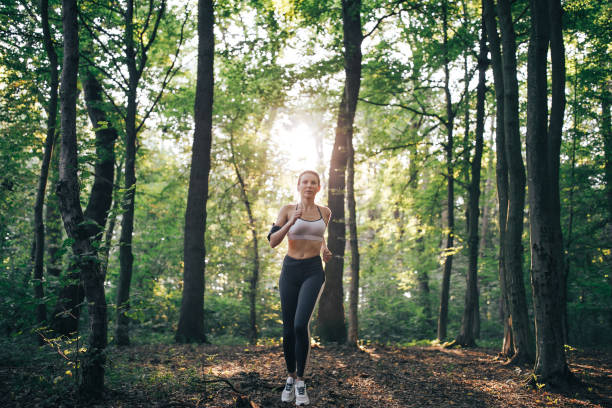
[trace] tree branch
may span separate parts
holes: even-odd
[[[174,77],[179,70],[180,66],[174,69],[175,64],[178,59],[178,55],[184,40],[184,29],[190,15],[189,11],[186,5],[185,10],[185,18],[182,24],[180,34],[178,46],[176,48],[175,54],[171,64],[166,73],[162,82],[162,86],[154,101],[147,111],[145,115],[140,123],[136,128],[136,133],[138,134],[147,119],[161,98],[168,84]]]
[[[122,73],[120,68],[116,60],[113,56],[113,54],[94,32],[92,28],[86,22],[81,13],[79,13],[79,17],[83,25],[87,30],[92,38],[102,49],[106,55],[112,63],[116,71],[122,79],[125,84],[129,83]],[[114,76],[112,76],[103,69],[96,64],[84,54],[80,54],[89,61],[91,65],[95,66],[102,71],[105,75],[119,86],[123,92],[127,93],[127,89],[120,82],[115,80]]]
[[[157,15],[153,30],[152,29],[151,37],[149,41],[146,45],[142,42],[142,36],[141,39],[142,51],[141,51],[139,64],[138,69],[138,79],[141,76],[146,64],[147,56],[148,51],[154,42],[155,41],[160,22],[165,12],[166,0],[162,0],[161,7]]]
[[[373,33],[378,27],[385,19],[393,16],[398,14],[400,12],[393,11],[392,12],[379,18],[374,27],[366,34],[362,36],[362,41]]]
[[[139,34],[140,43],[143,44],[143,36],[144,34],[147,30],[149,26],[151,17],[154,7],[153,0],[149,0],[149,7],[146,19],[143,27]]]
[[[127,90],[122,83],[116,80],[113,75],[112,75],[103,68],[96,64],[87,54],[83,53],[79,53],[80,57],[84,58],[90,65],[95,67],[101,71],[104,75],[106,77],[113,82],[123,91],[127,93]]]
[[[377,106],[392,107],[398,107],[409,111],[419,115],[425,116],[432,117],[436,118],[442,122],[444,122],[440,116],[436,114],[432,113],[425,112],[424,110],[419,111],[419,110],[413,108],[403,104],[389,103],[390,104],[383,103],[379,103],[364,99],[365,98],[358,98],[358,100],[363,102]]]

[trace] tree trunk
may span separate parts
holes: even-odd
[[[118,188],[121,184],[121,180],[123,172],[123,158],[116,169],[116,176],[114,185],[115,189],[113,195],[113,202],[112,207],[109,213],[109,218],[105,233],[104,242],[101,258],[101,267],[103,276],[106,277],[108,268],[109,257],[110,249],[112,245],[112,238],[113,236],[117,218],[119,198]]]
[[[432,309],[430,299],[429,276],[426,268],[419,267],[416,271],[417,284],[418,290],[418,304],[423,310],[425,316],[428,339],[430,334],[433,334],[434,324],[432,318]],[[409,163],[409,178],[408,183],[410,192],[413,196],[417,193],[419,177],[419,173],[417,165],[418,159],[418,146],[414,145],[410,150]],[[417,253],[425,253],[425,246],[423,237],[424,231],[421,219],[417,215],[416,235],[416,246]],[[424,181],[422,189],[426,189]]]
[[[118,135],[115,127],[110,124],[106,112],[110,110],[110,106],[102,100],[103,89],[91,67],[82,67],[81,74],[84,97],[91,123],[96,135],[96,162],[94,168],[94,183],[91,190],[89,200],[84,215],[85,219],[91,221],[82,227],[96,246],[101,240],[112,199],[115,160],[114,145]],[[54,314],[53,327],[59,334],[70,335],[77,332],[80,313],[80,308],[85,296],[84,290],[80,278],[78,268],[71,268],[67,275],[68,284],[62,288]],[[105,277],[105,268],[101,275]]]
[[[94,181],[85,213],[85,218],[94,222],[89,225],[89,232],[96,242],[101,242],[110,207],[112,203],[115,159],[114,146],[118,133],[107,115],[111,108],[110,104],[103,102],[103,89],[92,67],[85,66],[81,71],[83,91],[88,114],[96,135],[96,161],[94,169]]]
[[[62,278],[63,285],[60,290],[51,318],[51,327],[57,334],[65,336],[74,336],[78,331],[81,307],[85,296],[80,274],[77,265],[71,260],[65,274]],[[49,248],[51,259],[59,263],[60,259],[56,259],[61,244],[61,232],[57,232],[53,230],[48,232],[50,233],[50,238],[54,238],[58,246],[54,246]],[[48,219],[58,214],[54,214],[54,204],[60,205],[59,201],[56,202],[50,197],[47,212]],[[52,273],[57,273],[58,277],[61,272],[61,264],[55,263]],[[55,197],[59,200],[57,193]],[[56,184],[60,181],[57,179]]]
[[[480,229],[480,234],[479,249],[480,257],[484,257],[486,252],[487,245],[487,241],[489,237],[490,220],[494,206],[489,199],[490,193],[493,186],[493,181],[492,170],[490,166],[487,166],[487,171],[485,185],[483,195],[485,199],[483,203],[482,218]],[[492,147],[495,143],[493,135],[495,134],[495,121],[492,117],[490,130],[491,134],[491,138],[487,141]],[[490,149],[488,152],[487,162],[490,164],[494,163],[494,157],[493,155],[494,149]]]
[[[247,192],[246,185],[238,167],[235,151],[233,144],[233,132],[230,130],[230,140],[231,158],[234,169],[241,188],[241,194],[247,213],[249,220],[249,228],[251,232],[253,240],[253,270],[251,278],[249,280],[250,285],[249,296],[249,310],[250,314],[249,337],[249,342],[254,346],[257,342],[258,335],[256,309],[257,289],[257,285],[259,280],[259,265],[258,244],[256,223],[253,214]]]
[[[205,342],[204,323],[205,255],[206,204],[208,197],[208,180],[211,162],[213,92],[214,86],[213,70],[214,58],[214,13],[212,0],[198,0],[198,64],[194,116],[195,126],[187,206],[185,217],[184,250],[184,281],[179,323],[176,338],[176,342]]]
[[[464,133],[462,149],[463,149],[462,154],[463,158],[462,163],[462,172],[464,186],[468,186],[470,182],[470,158],[471,154],[470,137],[470,99],[469,88],[470,76],[468,64],[469,51],[467,47],[463,51],[464,90],[463,91],[465,108],[463,121],[464,125]],[[464,29],[469,33],[468,23],[467,5],[465,0],[462,0],[463,20],[462,24]],[[466,209],[466,231],[469,227],[468,214],[469,209]],[[467,190],[466,193],[470,194]]]
[[[504,117],[505,150],[508,167],[508,208],[504,249],[505,273],[505,281],[507,289],[509,311],[512,317],[512,325],[514,345],[513,363],[533,362],[533,342],[528,314],[523,276],[523,255],[522,238],[524,218],[525,194],[525,171],[521,151],[521,140],[519,130],[519,99],[517,75],[516,50],[516,42],[510,4],[509,0],[499,0],[498,8],[503,49]]]
[[[608,215],[608,220],[607,227],[609,243],[612,243],[612,130],[610,104],[610,82],[606,81],[603,84],[601,105],[602,109],[602,127],[601,129],[604,143],[605,165],[605,180],[607,197]],[[612,270],[612,248],[608,248],[611,250],[607,257],[608,264]],[[608,274],[608,280],[610,287],[612,297],[612,274]]]
[[[59,292],[58,299],[51,318],[51,327],[57,334],[65,336],[74,336],[78,331],[81,307],[85,296],[83,287],[78,269],[74,263],[70,260],[68,269],[62,280],[64,284]]]
[[[568,344],[567,313],[567,281],[561,223],[561,215],[559,173],[562,132],[566,102],[565,91],[566,70],[565,65],[565,53],[562,30],[562,12],[560,0],[548,0],[549,6],[551,64],[552,98],[548,136],[549,140],[549,156],[548,163],[551,179],[551,195],[553,214],[552,225],[555,238],[554,242],[557,247],[555,251],[560,266],[557,270],[559,283],[559,310],[561,314],[562,345]]]
[[[126,64],[128,69],[127,106],[125,120],[126,141],[125,146],[125,191],[123,199],[119,257],[120,261],[120,272],[117,290],[117,309],[115,339],[118,345],[122,346],[129,345],[129,318],[127,314],[129,310],[129,298],[133,266],[132,235],[133,237],[136,181],[135,165],[136,157],[136,136],[137,89],[140,76],[137,68],[136,53],[134,42],[134,23],[133,19],[134,9],[134,0],[127,0],[125,15],[125,28]]]
[[[536,359],[533,382],[556,386],[565,386],[571,376],[566,362],[563,339],[562,304],[562,281],[563,266],[561,250],[562,246],[560,223],[558,183],[559,149],[565,101],[564,92],[565,74],[563,48],[561,36],[561,8],[559,0],[547,2],[531,0],[531,31],[528,53],[527,159],[529,175],[530,234],[531,240],[531,279],[533,292],[536,333]],[[552,98],[550,126],[547,130],[547,57],[549,41],[551,41],[552,81]]]
[[[453,256],[452,253],[454,249],[454,175],[453,152],[453,141],[454,115],[449,84],[450,83],[448,41],[448,5],[446,0],[442,2],[443,24],[443,49],[445,84],[444,88],[446,103],[446,112],[447,120],[445,124],[447,132],[447,139],[445,147],[446,155],[447,181],[447,232],[445,249],[443,257],[445,257],[441,291],[437,335],[438,341],[444,341],[446,337],[447,333],[448,307]]]
[[[574,99],[572,116],[573,117],[572,145],[570,159],[569,195],[567,200],[568,204],[567,212],[568,214],[567,237],[565,251],[568,257],[564,265],[564,278],[566,282],[570,272],[570,262],[572,250],[574,211],[574,195],[576,187],[575,179],[576,161],[576,147],[578,139],[578,126],[579,122],[577,97],[578,91],[577,80],[578,62],[576,59],[574,62],[575,69],[574,84]],[[567,311],[563,315],[565,331],[564,336],[564,344],[569,344],[569,325]]]
[[[505,248],[507,224],[508,196],[508,168],[505,151],[504,114],[504,80],[500,41],[497,31],[497,25],[495,17],[495,9],[493,0],[483,0],[483,18],[485,23],[491,56],[496,100],[496,134],[495,138],[496,150],[496,179],[498,203],[499,243],[499,258],[498,265],[501,294],[501,310],[504,327],[504,334],[501,357],[511,358],[514,354],[514,345],[512,339],[512,331],[508,286],[506,279],[507,274],[505,266]]]
[[[63,241],[63,229],[57,194],[52,187],[56,185],[59,180],[59,154],[60,132],[56,129],[55,147],[52,152],[49,179],[48,183],[51,187],[48,190],[45,208],[45,238],[46,242],[45,246],[47,251],[46,262],[46,272],[51,275],[55,276],[59,276],[62,270],[62,251],[60,251]]]
[[[354,191],[354,166],[355,154],[351,140],[349,144],[348,171],[347,178],[347,196],[349,215],[349,230],[351,253],[351,280],[349,294],[349,320],[348,343],[357,347],[358,335],[358,315],[359,293],[359,278],[360,270],[358,242],[356,219],[356,207]]]
[[[147,52],[155,39],[161,18],[165,10],[165,0],[162,0],[161,8],[156,15],[153,29],[150,33],[136,32],[140,44],[136,45],[134,41],[135,34],[134,29],[139,23],[134,23],[134,0],[127,0],[125,12],[123,14],[125,21],[124,41],[125,45],[125,59],[128,75],[126,95],[127,103],[125,119],[126,146],[125,155],[125,190],[122,208],[122,217],[120,243],[120,273],[117,291],[117,309],[115,339],[119,346],[129,345],[129,318],[127,314],[130,308],[129,299],[133,267],[133,250],[132,246],[134,226],[135,195],[137,186],[136,169],[137,134],[142,124],[137,127],[136,118],[138,107],[137,93],[138,85],[147,61]],[[150,1],[148,5],[148,17],[155,15],[154,2]],[[148,37],[148,43],[144,43],[143,37]]]
[[[344,37],[344,57],[346,78],[338,114],[335,140],[330,163],[329,188],[328,192],[329,206],[333,216],[329,222],[328,247],[334,256],[325,266],[326,281],[320,301],[318,312],[318,323],[319,335],[323,341],[332,341],[342,343],[346,342],[347,334],[344,319],[343,290],[342,279],[344,263],[344,254],[346,239],[346,230],[344,205],[345,183],[345,175],[353,132],[353,124],[359,92],[361,76],[361,62],[362,58],[361,49],[362,36],[361,27],[361,0],[342,0],[343,33]]]
[[[466,279],[466,289],[465,304],[460,332],[454,343],[466,347],[472,347],[476,346],[474,335],[474,326],[478,309],[478,288],[477,284],[478,250],[479,239],[478,233],[480,183],[481,162],[483,147],[484,119],[484,112],[486,92],[486,71],[488,66],[484,24],[483,22],[480,44],[480,50],[478,63],[479,77],[477,92],[477,103],[476,138],[474,158],[471,163],[471,178],[468,193],[468,238],[469,264]]]
[[[50,82],[49,99],[47,110],[47,132],[34,210],[35,237],[34,266],[33,274],[35,294],[37,300],[36,315],[37,322],[41,325],[45,323],[47,319],[46,305],[43,300],[44,296],[43,281],[45,238],[45,229],[43,221],[43,207],[51,159],[55,142],[59,80],[58,73],[58,58],[52,42],[49,23],[49,9],[47,0],[41,0],[40,5],[41,20],[43,31],[43,40],[49,63]],[[40,342],[43,339],[39,337]]]
[[[107,343],[107,335],[106,304],[103,279],[101,278],[96,251],[96,246],[92,244],[80,203],[79,192],[76,127],[76,109],[79,48],[77,13],[77,5],[75,0],[62,0],[64,42],[64,51],[61,87],[61,125],[62,137],[60,161],[60,179],[56,189],[60,200],[60,209],[66,231],[73,242],[72,247],[84,286],[84,290],[88,301],[90,324],[89,346],[83,361],[83,380],[82,387],[85,392],[98,395],[103,391],[104,377],[105,350]]]

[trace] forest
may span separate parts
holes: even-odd
[[[280,407],[285,373],[279,278],[288,240],[273,249],[266,238],[283,205],[299,203],[298,174],[312,169],[321,176],[316,203],[332,210],[325,239],[333,257],[324,264],[325,285],[310,323],[312,357],[305,373],[313,407],[507,407],[612,407],[612,7],[600,0],[147,0],[0,0],[0,405],[20,407],[92,406],[103,407]]]

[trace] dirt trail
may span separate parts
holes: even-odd
[[[506,367],[495,361],[495,351],[486,349],[445,349],[438,347],[399,347],[371,345],[360,349],[337,346],[316,347],[312,351],[309,371],[305,374],[312,407],[326,408],[491,407],[612,407],[612,358],[611,353],[572,351],[568,357],[571,369],[584,385],[558,393],[524,388],[524,382],[530,367]],[[252,406],[263,408],[290,407],[295,405],[279,402],[285,377],[282,347],[274,346],[147,345],[123,349],[110,348],[106,382],[108,389],[104,399],[94,402],[79,401],[77,392],[54,377],[64,369],[59,365],[52,374],[48,365],[37,370],[31,367],[0,367],[0,406],[25,406],[152,407],[234,407],[241,396],[253,402]],[[29,383],[46,375],[55,378],[55,382],[47,387],[34,387]]]

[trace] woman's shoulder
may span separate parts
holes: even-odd
[[[289,216],[290,216],[291,212],[295,207],[295,205],[289,204],[282,206],[277,217],[277,220],[275,224],[281,226],[287,221]]]
[[[280,210],[281,213],[285,213],[289,211],[294,210],[296,206],[295,204],[287,204],[283,206],[282,206]]]
[[[327,207],[322,205],[318,205],[319,209],[321,209],[321,210],[326,217],[329,217],[331,214],[331,210]]]

